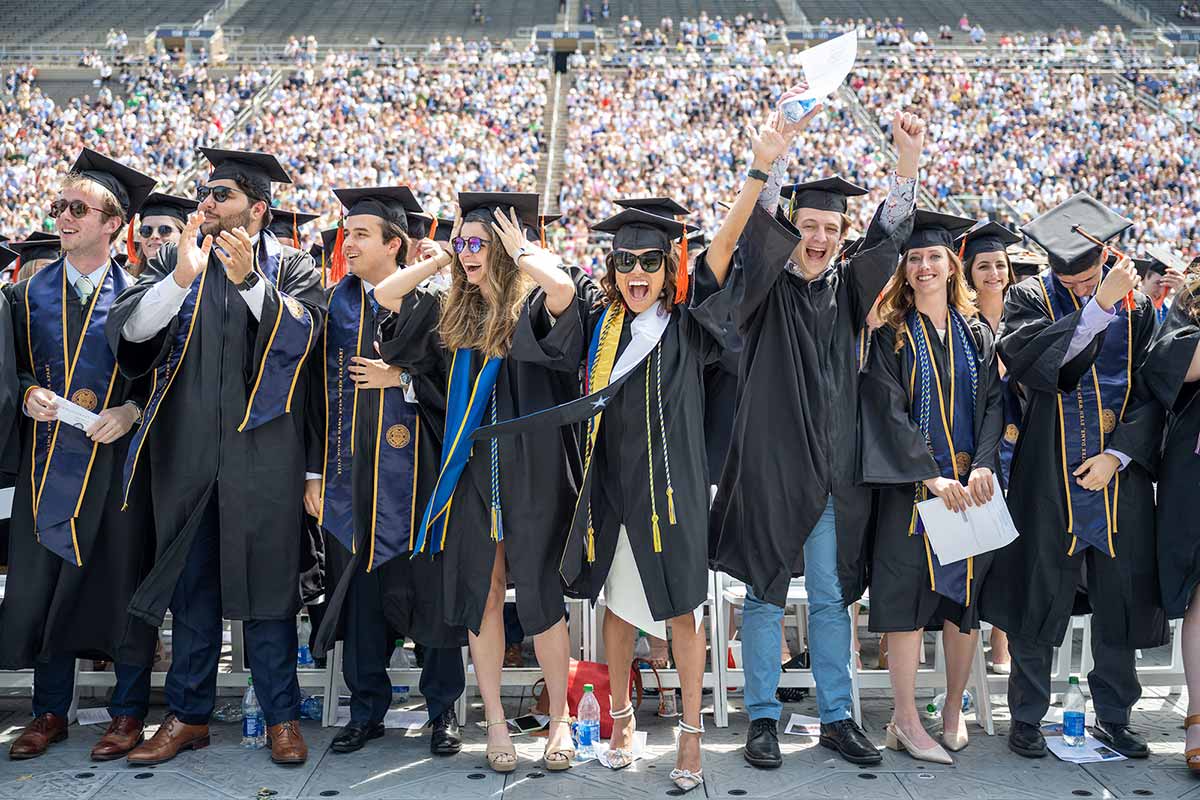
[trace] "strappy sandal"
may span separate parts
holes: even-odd
[[[1195,774],[1200,774],[1200,748],[1193,748],[1185,751],[1185,758],[1189,771]],[[1200,714],[1186,716],[1184,724],[1186,732],[1193,725],[1200,724]]]
[[[548,739],[546,748],[543,755],[543,760],[545,768],[550,771],[563,771],[570,769],[576,756],[576,751],[574,747],[564,748],[550,748]],[[567,725],[569,730],[572,718],[568,717],[552,717],[549,723],[551,725],[558,723]],[[549,737],[549,725],[547,731]]]
[[[631,736],[628,748],[610,748],[606,755],[606,764],[610,769],[617,770],[623,769],[633,764],[634,760],[633,740]],[[635,710],[633,704],[629,703],[623,710],[609,713],[611,718],[615,721],[634,718]],[[635,733],[636,731],[636,719],[635,721]]]
[[[514,746],[510,741],[506,746],[495,748],[489,745],[486,750],[485,757],[489,767],[497,773],[506,773],[513,772],[517,766],[517,754]],[[486,729],[490,731],[493,726],[503,726],[507,729],[507,720],[486,722]]]
[[[668,776],[682,793],[690,792],[704,783],[702,768],[694,772],[685,769],[673,768]],[[704,732],[703,723],[699,729],[680,720],[677,731],[679,735],[686,734],[702,735]]]

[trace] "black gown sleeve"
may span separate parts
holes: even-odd
[[[534,290],[527,299],[516,328],[508,356],[515,360],[535,364],[560,372],[577,373],[581,365],[585,363],[592,329],[604,309],[604,295],[599,286],[581,270],[572,267],[569,271],[576,288],[575,301],[553,322],[545,306],[545,293],[539,288]]]
[[[1148,389],[1165,409],[1177,412],[1181,410],[1178,406],[1185,379],[1200,340],[1200,327],[1184,307],[1190,303],[1177,301],[1171,308],[1165,321],[1156,333],[1141,371],[1145,383]]]
[[[842,278],[848,282],[853,300],[854,325],[856,329],[862,328],[875,301],[895,271],[903,248],[910,237],[913,225],[913,215],[909,214],[889,235],[884,228],[882,222],[883,204],[876,211],[862,243],[851,258],[842,265]]]
[[[910,415],[907,379],[903,376],[900,355],[895,349],[896,331],[889,325],[884,325],[876,331],[868,366],[862,380],[859,397],[860,406],[859,447],[861,482],[872,485],[891,485],[911,483],[937,477],[940,473],[923,434]]]
[[[23,399],[22,382],[18,377],[13,316],[11,307],[6,297],[0,292],[0,445],[6,444],[15,429],[21,411],[20,406]],[[0,459],[0,472],[16,474],[16,458],[9,465],[8,458]],[[5,454],[10,449],[5,446]]]
[[[122,374],[128,378],[137,378],[147,375],[164,361],[169,353],[179,323],[178,314],[155,336],[144,342],[131,342],[123,337],[122,329],[133,313],[145,292],[161,280],[170,278],[177,262],[177,246],[169,243],[161,246],[155,257],[148,260],[142,273],[135,284],[126,288],[114,302],[109,314],[105,329],[106,337],[116,357]]]
[[[1011,288],[1007,293],[998,349],[1011,377],[1031,391],[1047,392],[1072,391],[1085,371],[1090,368],[1099,350],[1101,337],[1097,336],[1082,352],[1066,364],[1062,363],[1082,313],[1082,309],[1053,321],[1036,282],[1028,281]]]
[[[398,311],[389,315],[381,325],[379,355],[386,363],[403,368],[411,376],[414,391],[423,410],[436,413],[445,411],[446,398],[445,393],[449,367],[448,353],[442,343],[438,329],[442,297],[438,290],[420,286],[405,297]]]
[[[976,321],[972,325],[972,331],[976,338],[982,363],[980,371],[981,383],[978,389],[983,402],[977,404],[977,408],[982,407],[983,419],[977,426],[976,445],[973,460],[973,469],[984,468],[995,470],[995,466],[999,461],[998,453],[1004,428],[1004,386],[999,374],[999,366],[993,333],[986,324]]]
[[[1147,298],[1139,293],[1132,324],[1132,351],[1134,362],[1132,366],[1132,385],[1124,414],[1106,444],[1106,448],[1119,451],[1138,463],[1153,476],[1157,470],[1163,433],[1164,416],[1163,406],[1156,400],[1144,374],[1148,351],[1157,327],[1154,307]]]

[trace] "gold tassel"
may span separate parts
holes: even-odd
[[[491,509],[491,539],[495,542],[499,542],[496,510],[493,506]]]
[[[654,514],[652,518],[653,540],[654,552],[658,553],[662,553],[662,548],[658,515]]]
[[[668,487],[666,492],[668,504],[669,521],[672,526],[676,525],[676,517],[673,499],[673,487]]]
[[[587,532],[587,559],[589,563],[595,563],[595,544],[594,529],[589,525]]]

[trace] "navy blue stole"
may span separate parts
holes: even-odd
[[[359,540],[354,527],[353,467],[359,391],[380,393],[374,453],[357,455],[372,459],[372,476],[370,530],[362,532],[368,540],[367,571],[413,548],[416,479],[420,430],[416,407],[405,400],[403,388],[359,389],[348,372],[353,356],[374,357],[373,346],[374,316],[366,299],[365,287],[359,278],[349,274],[335,286],[330,297],[324,350],[325,448],[323,471],[321,525],[347,550],[356,554]]]
[[[1004,430],[1000,445],[1000,480],[1002,488],[1007,489],[1012,459],[1019,436],[1023,417],[1019,396],[1015,385],[1007,374],[1002,377],[1004,404]]]
[[[290,411],[292,398],[298,378],[315,331],[311,315],[301,303],[281,293],[281,302],[275,319],[259,321],[272,327],[270,342],[256,371],[245,414],[238,431],[253,429]],[[199,314],[204,289],[209,273],[221,268],[210,263],[192,285],[177,315],[178,323],[167,357],[152,373],[152,392],[143,415],[143,422],[131,443],[124,468],[125,500],[137,467],[142,448],[187,353]],[[255,268],[265,280],[278,287],[282,247],[271,231],[263,230],[255,253]],[[169,273],[162,280],[174,280]]]
[[[942,477],[957,480],[965,485],[970,477],[975,446],[975,413],[978,388],[978,355],[974,340],[966,321],[954,308],[949,308],[945,345],[950,354],[948,374],[942,376],[933,353],[930,333],[923,317],[914,308],[907,316],[904,331],[903,359],[909,378],[910,417],[922,431]],[[925,536],[925,546],[932,590],[962,605],[970,606],[973,575],[973,558],[942,564]],[[925,530],[915,503],[929,498],[928,490],[923,483],[917,483],[909,535],[924,535]]]
[[[1105,451],[1107,439],[1124,415],[1132,383],[1132,315],[1121,302],[1115,309],[1116,319],[1108,326],[1103,342],[1090,370],[1082,376],[1075,390],[1057,394],[1060,428],[1060,446],[1068,521],[1067,532],[1073,537],[1067,554],[1073,555],[1091,546],[1115,558],[1113,538],[1117,531],[1117,509],[1119,496],[1120,472],[1115,473],[1112,488],[1106,487],[1098,492],[1089,491],[1078,485],[1073,473],[1087,459]],[[1052,321],[1080,310],[1080,304],[1074,294],[1047,272],[1038,279]]]
[[[105,338],[104,327],[113,301],[129,283],[128,275],[114,261],[105,267],[85,309],[84,326],[73,353],[69,352],[67,326],[67,292],[76,290],[67,283],[65,259],[60,259],[33,276],[26,284],[25,295],[27,335],[31,368],[38,385],[94,413],[108,408],[117,373],[115,358]],[[83,565],[75,528],[99,445],[82,431],[59,422],[35,423],[31,459],[31,485],[35,533],[40,543],[55,554],[79,567]]]
[[[483,361],[473,382],[471,376],[473,361],[481,356],[471,349],[459,348],[453,355],[448,378],[446,424],[438,479],[432,496],[424,512],[413,552],[441,552],[444,548],[454,491],[472,453],[472,435],[481,424],[486,409],[490,407],[492,425],[496,422],[496,404],[494,393],[502,360],[494,356]],[[498,519],[499,471],[496,447],[491,450],[492,526],[493,540],[500,540],[502,527]]]

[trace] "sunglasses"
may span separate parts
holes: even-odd
[[[89,211],[96,211],[102,214],[107,213],[102,209],[91,206],[80,200],[75,200],[69,201],[61,198],[52,202],[49,209],[49,215],[53,218],[57,218],[61,216],[63,212],[69,210],[72,216],[78,219],[82,219],[88,215]]]
[[[161,237],[165,238],[172,234],[176,229],[168,224],[155,227],[148,225],[144,225],[140,226],[139,231],[141,238],[146,239],[150,237],[156,232]]]
[[[490,244],[491,240],[478,237],[470,237],[465,239],[462,237],[457,237],[451,241],[455,253],[461,254],[465,249],[474,254],[479,252],[485,244]]]
[[[623,250],[617,250],[610,252],[606,259],[609,268],[621,273],[630,273],[640,262],[643,272],[652,274],[660,270],[665,262],[665,253],[660,250],[652,250],[639,255]]]
[[[197,199],[202,203],[211,195],[217,203],[223,203],[227,201],[231,195],[235,193],[244,195],[248,197],[246,193],[234,188],[221,186],[212,187],[206,186],[202,186],[197,191]]]

